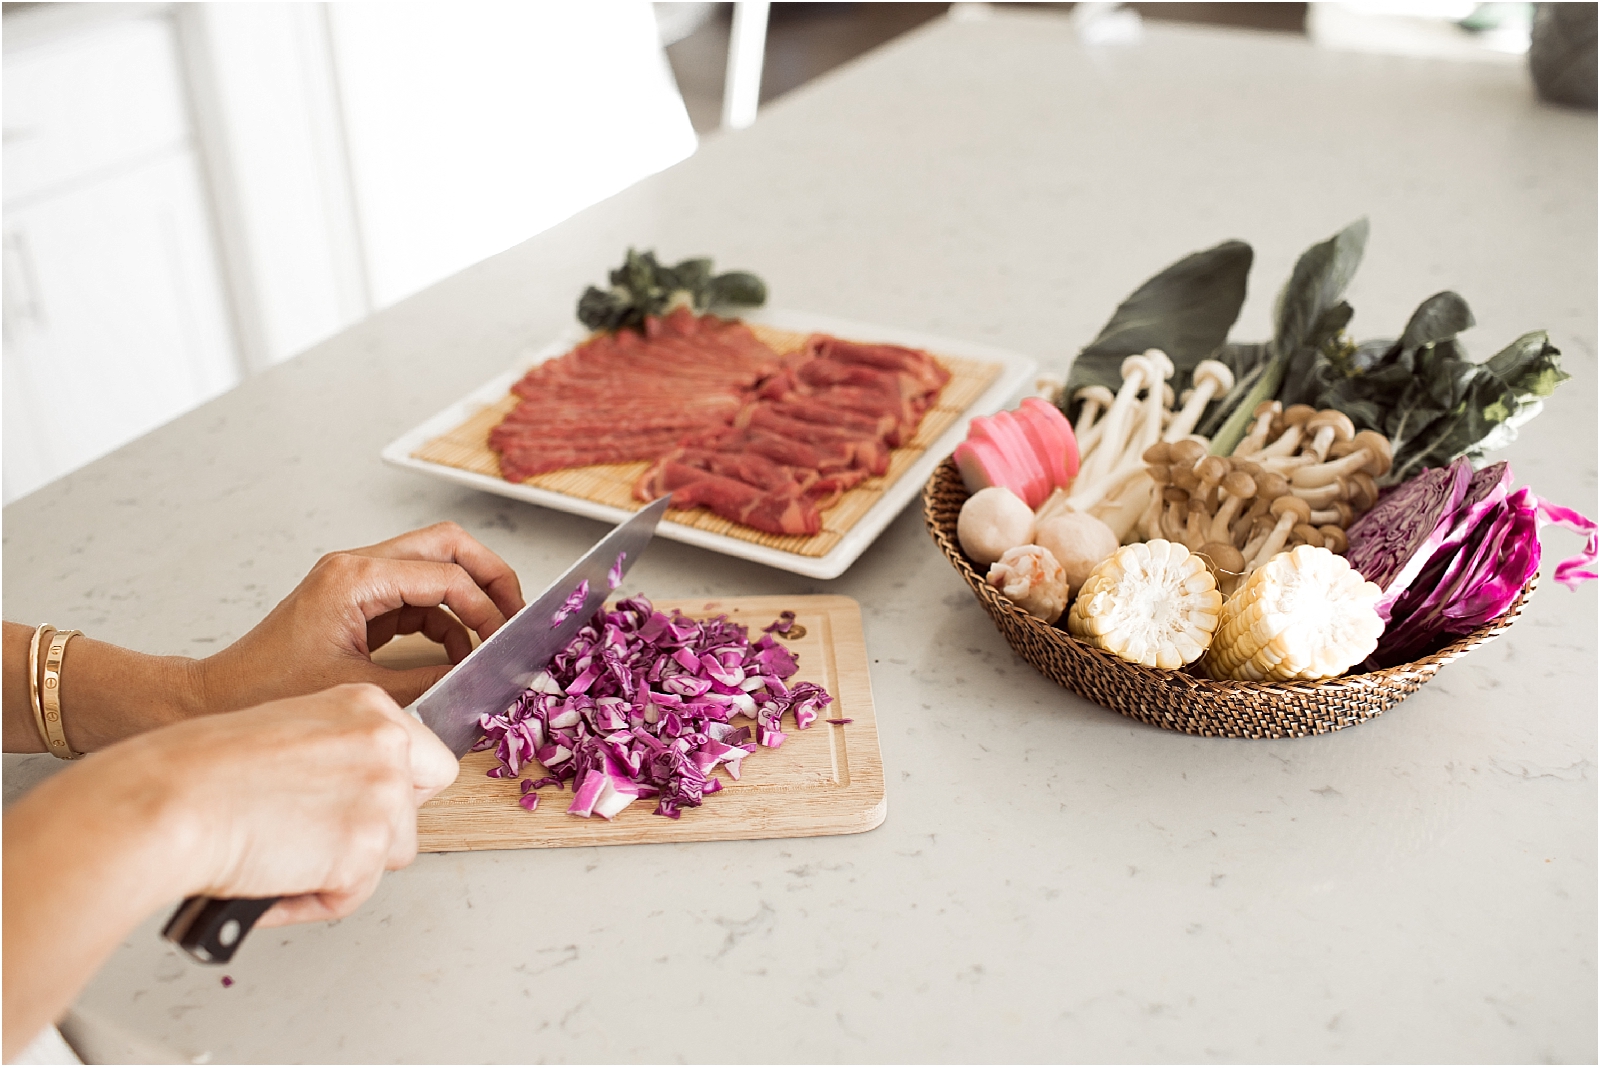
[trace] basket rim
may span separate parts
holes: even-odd
[[[1423,658],[1393,667],[1337,676],[1319,681],[1294,681],[1270,683],[1211,678],[1192,674],[1183,669],[1170,671],[1134,663],[1085,642],[1065,630],[1029,614],[985,582],[957,542],[954,530],[941,527],[934,514],[935,493],[952,483],[966,493],[952,457],[947,457],[938,465],[923,488],[924,522],[944,555],[990,611],[1001,611],[1046,640],[1060,642],[1113,668],[1137,674],[1152,684],[1217,694],[1280,695],[1383,689],[1396,682],[1411,679],[1429,680],[1440,668],[1503,633],[1521,613],[1540,580],[1536,571],[1505,612],[1494,619]]]

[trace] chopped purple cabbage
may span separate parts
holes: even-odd
[[[588,580],[584,579],[551,618],[551,629],[558,627],[575,613],[583,609],[589,593],[589,585]]]
[[[619,553],[614,564],[608,572],[607,578],[610,591],[615,591],[622,583],[624,576],[624,565],[627,555],[626,550]]]
[[[493,749],[500,763],[486,773],[493,778],[515,778],[525,765],[541,763],[549,775],[523,781],[522,806],[533,811],[540,787],[573,784],[570,814],[611,819],[637,798],[655,798],[656,814],[674,818],[724,786],[712,773],[719,765],[738,780],[743,759],[759,747],[778,748],[787,736],[779,727],[784,714],[792,714],[797,730],[811,726],[833,699],[816,683],[787,681],[798,669],[795,655],[766,632],[753,643],[745,627],[720,616],[704,621],[657,612],[648,599],[636,596],[596,614],[502,714],[480,717],[485,734],[474,749]],[[730,721],[741,714],[754,722],[754,728],[734,725]]]
[[[773,633],[786,634],[793,628],[797,614],[791,610],[781,612],[778,619],[763,629],[763,633],[769,634]]]

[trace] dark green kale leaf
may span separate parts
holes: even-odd
[[[1216,354],[1237,318],[1246,294],[1246,281],[1254,254],[1249,245],[1239,241],[1228,241],[1177,261],[1144,283],[1120,305],[1096,338],[1075,359],[1059,402],[1070,419],[1081,405],[1073,399],[1079,389],[1093,385],[1105,386],[1115,393],[1122,383],[1121,364],[1125,358],[1156,347],[1168,355],[1177,370],[1170,384],[1178,394],[1190,387],[1195,364]]]
[[[671,266],[660,264],[652,250],[640,253],[630,248],[622,265],[609,272],[609,290],[589,286],[578,300],[577,317],[588,329],[599,331],[613,331],[624,328],[641,329],[647,317],[662,315],[678,304],[687,304],[698,314],[722,308],[761,306],[766,300],[766,286],[755,274],[736,271],[714,276],[711,258],[690,258]]]
[[[1395,485],[1427,467],[1443,467],[1462,455],[1475,462],[1515,439],[1517,429],[1541,410],[1543,401],[1567,375],[1560,370],[1559,353],[1542,330],[1528,333],[1482,364],[1471,362],[1455,335],[1475,323],[1469,308],[1459,295],[1447,291],[1428,298],[1413,315],[1399,340],[1371,341],[1326,353],[1316,372],[1319,387],[1311,403],[1344,411],[1359,429],[1374,429],[1389,437],[1394,453],[1393,468],[1380,482]]]
[[[1250,390],[1238,399],[1212,438],[1212,455],[1229,455],[1247,431],[1256,407],[1264,400],[1299,395],[1311,381],[1320,349],[1348,323],[1353,311],[1341,298],[1362,259],[1369,231],[1368,221],[1363,217],[1301,255],[1277,300],[1271,356]]]

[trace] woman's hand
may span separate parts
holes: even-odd
[[[282,898],[261,922],[279,924],[346,917],[371,895],[385,870],[403,867],[416,856],[416,808],[454,780],[460,767],[448,749],[376,686],[344,685],[324,692],[227,714],[204,716],[138,735],[63,769],[8,808],[4,818],[4,1047],[7,1058],[64,1010],[122,938],[151,912],[187,895]]]
[[[310,696],[269,703],[243,712],[198,718],[126,743],[121,758],[159,769],[172,781],[182,838],[195,842],[184,893],[221,898],[283,898],[263,919],[266,925],[338,918],[349,914],[373,892],[383,872],[407,866],[416,856],[416,809],[455,780],[460,767],[454,756],[435,736],[374,685],[347,684]]]
[[[195,665],[199,705],[206,711],[227,711],[348,682],[373,682],[404,706],[417,698],[450,669],[446,665],[395,670],[373,664],[369,654],[397,635],[420,632],[444,646],[452,665],[472,650],[467,627],[485,639],[524,605],[517,577],[503,561],[455,524],[448,521],[368,547],[323,556],[303,581],[262,622],[232,646]]]

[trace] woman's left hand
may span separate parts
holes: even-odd
[[[208,712],[231,711],[286,697],[313,693],[342,683],[363,682],[378,684],[401,706],[411,703],[451,669],[444,665],[395,670],[372,663],[371,653],[397,635],[420,633],[443,645],[453,665],[472,650],[468,627],[485,639],[524,606],[519,581],[510,566],[455,524],[447,521],[364,548],[330,554],[320,559],[303,581],[257,626],[228,648],[193,665],[199,707]]]

